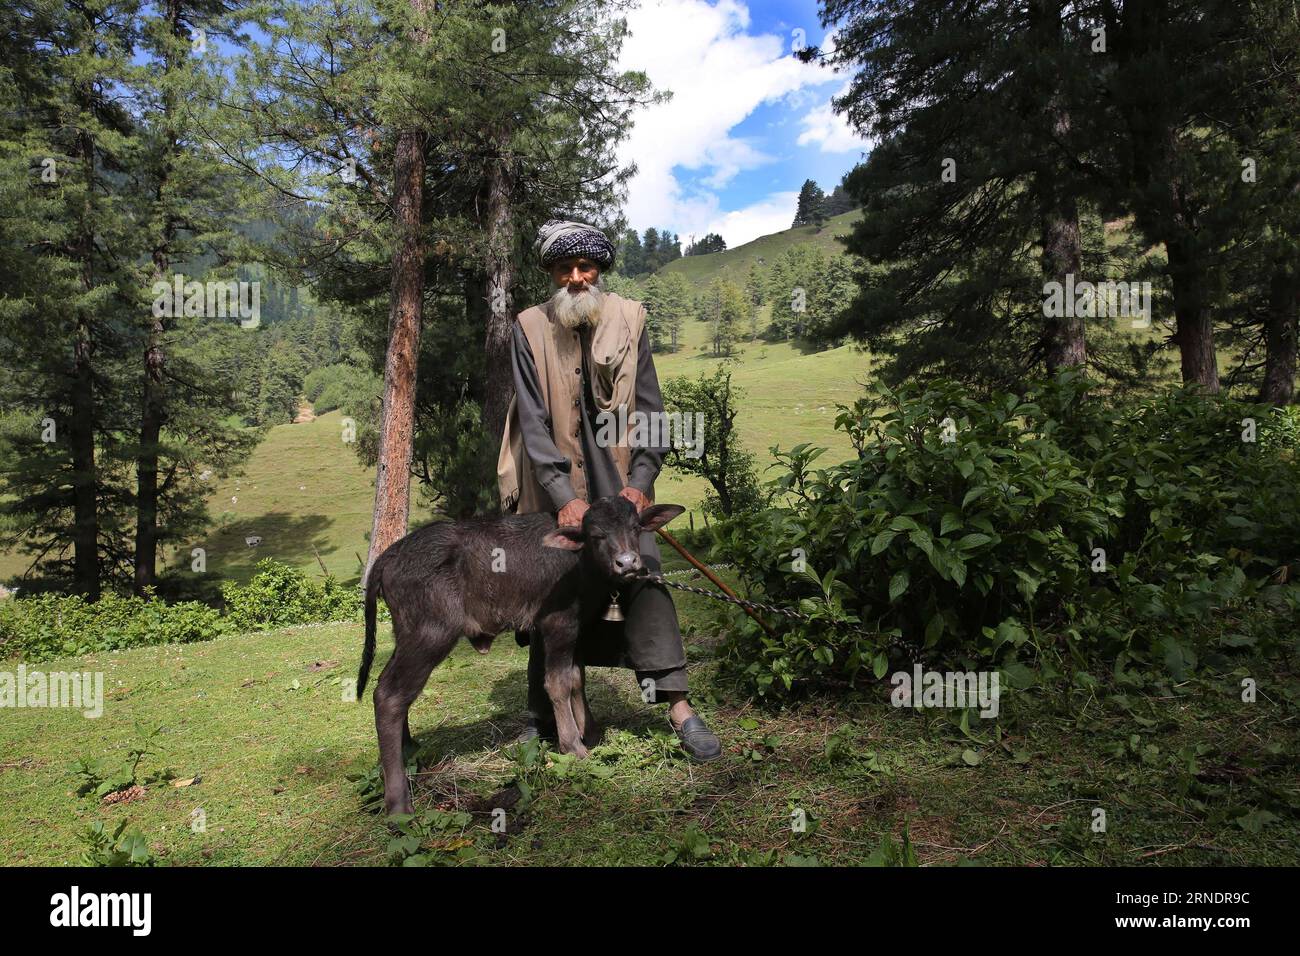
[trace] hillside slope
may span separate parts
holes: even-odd
[[[707,283],[716,278],[726,277],[742,285],[752,264],[769,265],[789,249],[799,245],[810,244],[820,247],[828,256],[843,253],[844,249],[839,238],[847,235],[862,215],[861,210],[854,210],[829,219],[820,230],[812,226],[799,227],[764,236],[724,252],[679,258],[669,263],[660,270],[660,274],[678,273],[691,282]]]
[[[272,427],[250,457],[243,475],[217,482],[208,506],[216,523],[206,538],[195,545],[205,548],[208,572],[224,579],[247,580],[259,560],[272,557],[309,572],[321,573],[316,553],[332,575],[344,580],[359,579],[360,561],[367,553],[373,501],[373,471],[360,465],[351,447],[342,441],[341,412],[335,411],[310,420]],[[168,566],[189,562],[188,551],[168,558]],[[262,538],[257,547],[250,547],[245,539],[254,536]]]

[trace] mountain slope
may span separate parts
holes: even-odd
[[[829,255],[843,253],[843,246],[838,237],[846,236],[862,214],[860,210],[854,210],[829,219],[820,230],[812,226],[803,226],[764,236],[724,252],[685,257],[672,261],[660,270],[660,274],[677,273],[692,282],[708,282],[724,276],[742,285],[751,266],[769,264],[789,249],[801,244],[813,244],[820,247]]]

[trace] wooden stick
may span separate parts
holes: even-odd
[[[707,577],[711,582],[725,593],[737,601],[741,600],[715,573],[690,553],[670,534],[661,527],[657,533],[663,538],[684,558],[694,567]],[[754,620],[773,638],[777,636],[774,630],[760,617],[751,609],[743,605],[737,605]]]

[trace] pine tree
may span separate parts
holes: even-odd
[[[726,278],[714,280],[710,285],[706,297],[708,316],[711,326],[711,339],[714,356],[728,356],[732,354],[742,325],[749,313],[745,292],[738,286]]]
[[[641,296],[640,300],[647,310],[647,333],[650,339],[652,350],[661,350],[667,332],[662,323],[663,311],[662,282],[657,275],[651,274],[642,286]]]
[[[660,325],[669,340],[670,350],[676,352],[679,348],[679,339],[684,320],[690,311],[689,288],[687,281],[679,272],[669,272],[664,277],[661,284],[660,306],[662,313]]]
[[[72,590],[95,601],[106,577],[130,568],[128,474],[120,438],[129,414],[123,362],[138,298],[131,265],[141,258],[137,224],[119,187],[138,148],[136,127],[121,94],[129,85],[134,8],[38,0],[5,12],[6,94],[18,107],[6,117],[4,189],[12,194],[29,191],[19,204],[35,216],[26,226],[5,217],[3,339],[22,360],[2,385],[8,427],[4,448],[3,507],[23,548],[57,575],[70,566]]]
[[[745,289],[754,308],[760,307],[766,303],[767,296],[764,272],[759,267],[757,263],[752,263],[746,277]]]
[[[808,179],[804,183],[798,196],[796,212],[792,224],[792,228],[808,225],[815,225],[819,227],[826,219],[825,203],[826,198],[822,189],[812,180]]]
[[[1085,355],[1082,322],[1044,322],[1042,300],[1044,286],[1080,269],[1077,201],[1094,195],[1079,168],[1087,141],[1070,109],[1083,98],[1090,75],[1086,34],[1061,3],[1038,0],[1015,9],[993,6],[972,10],[947,0],[925,0],[916,4],[827,0],[823,15],[846,17],[845,38],[832,62],[860,67],[859,80],[837,104],[857,126],[880,140],[867,161],[844,178],[845,192],[864,203],[864,216],[848,239],[848,250],[883,269],[830,333],[853,332],[891,359],[885,373],[899,379],[924,371],[954,374],[985,387],[1013,384],[1037,367],[1082,361]],[[868,36],[886,36],[886,42],[863,45]]]
[[[709,254],[717,252],[726,251],[726,243],[720,235],[715,233],[710,233],[701,239],[688,245],[685,256]]]
[[[639,235],[635,229],[629,229],[624,232],[623,237],[619,245],[616,268],[619,273],[625,276],[634,277],[642,274],[646,271],[644,265],[644,252]]]
[[[197,134],[211,124],[207,117],[221,83],[219,62],[209,67],[203,56],[215,52],[217,36],[230,33],[226,0],[166,0],[156,8],[147,8],[139,20],[140,60],[133,78],[142,117],[140,165],[141,203],[146,209],[149,272],[145,283],[170,287],[175,270],[206,258],[229,258],[234,236],[227,224],[233,216],[229,175]],[[173,539],[192,530],[203,514],[184,502],[201,495],[194,485],[200,464],[223,473],[251,444],[220,424],[223,417],[235,409],[201,366],[186,360],[184,345],[193,322],[174,309],[170,316],[151,307],[145,314],[139,428],[136,449],[136,504],[133,588],[138,595],[155,586],[162,514],[183,508],[192,520],[183,522],[176,513],[168,517],[166,535]],[[187,421],[183,432],[174,427],[177,417]]]
[[[836,185],[831,194],[827,197],[824,207],[825,213],[828,218],[840,215],[858,207],[858,203],[850,196],[844,188],[843,183]]]

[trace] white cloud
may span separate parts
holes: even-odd
[[[645,71],[656,89],[674,91],[671,101],[637,112],[632,133],[618,148],[621,162],[636,161],[639,173],[630,181],[626,216],[638,228],[654,225],[673,229],[683,237],[719,231],[731,246],[788,226],[795,205],[789,193],[775,193],[738,211],[723,212],[714,190],[722,189],[739,173],[775,160],[759,141],[731,135],[730,131],[761,105],[803,96],[806,88],[824,85],[832,79],[826,72],[790,57],[790,36],[779,34],[749,35],[749,9],[737,0],[719,0],[715,5],[698,0],[665,0],[645,3],[627,16],[630,33],[619,58],[620,69]],[[686,189],[672,172],[676,166],[704,173],[695,189]],[[821,142],[832,141],[828,132]]]
[[[723,213],[715,217],[706,232],[716,232],[721,235],[731,249],[757,238],[790,228],[798,200],[798,191],[784,191],[770,194],[762,200],[739,210]]]
[[[860,136],[851,128],[846,116],[834,112],[831,103],[829,98],[799,119],[803,130],[798,137],[797,144],[803,146],[818,144],[823,153],[836,153],[867,150],[872,140]],[[846,84],[834,95],[841,96],[848,91],[850,84]]]

